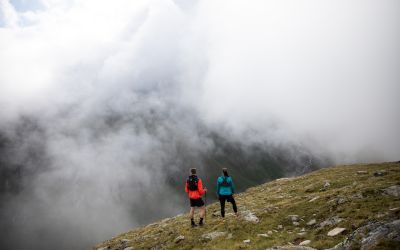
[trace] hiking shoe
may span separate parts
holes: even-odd
[[[196,227],[197,226],[194,221],[195,220],[191,219],[191,227]]]

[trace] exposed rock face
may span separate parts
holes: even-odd
[[[385,189],[383,189],[384,194],[391,196],[398,197],[400,197],[400,186],[398,185],[395,185],[391,186]]]
[[[268,250],[317,250],[315,249],[310,247],[304,246],[297,246],[292,245],[288,246],[278,246],[271,248],[265,249]]]
[[[378,249],[379,242],[394,242],[398,247],[400,244],[400,220],[394,220],[396,221],[386,223],[380,222],[371,222],[364,226],[357,229],[343,242],[330,249],[331,250],[338,250],[361,249],[361,250]]]

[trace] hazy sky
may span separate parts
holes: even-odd
[[[223,1],[121,0],[113,1],[91,0],[0,0],[0,132],[10,138],[20,138],[22,133],[16,128],[27,117],[33,118],[38,128],[28,128],[17,148],[13,162],[31,169],[37,169],[38,162],[29,159],[29,150],[41,148],[45,155],[38,161],[47,168],[30,178],[27,190],[10,200],[9,210],[17,211],[16,227],[24,228],[24,235],[34,242],[41,230],[54,227],[53,234],[67,230],[71,233],[70,238],[90,242],[102,239],[140,223],[139,219],[126,220],[132,213],[130,207],[144,199],[138,191],[150,188],[154,178],[162,178],[165,168],[178,169],[183,163],[175,162],[176,145],[184,145],[184,150],[198,152],[212,148],[212,143],[202,135],[198,124],[217,131],[220,126],[230,131],[231,136],[245,142],[267,141],[271,145],[284,146],[291,144],[301,145],[317,155],[328,156],[337,163],[400,160],[400,2],[396,0],[343,0]],[[166,215],[178,210],[173,205],[178,196],[171,195]]]
[[[222,122],[242,131],[250,127],[262,131],[272,123],[279,123],[291,137],[311,137],[333,153],[353,155],[366,150],[374,150],[382,160],[396,160],[400,149],[399,133],[400,117],[398,96],[400,83],[399,20],[400,3],[396,1],[279,1],[254,1],[247,3],[240,1],[188,1],[117,1],[111,5],[105,1],[75,1],[45,0],[41,1],[1,0],[2,22],[0,48],[1,114],[3,119],[13,119],[21,112],[48,112],[70,102],[79,102],[87,96],[104,95],[129,87],[135,91],[145,91],[170,85],[182,105],[190,105],[196,108],[202,118],[212,123]]]

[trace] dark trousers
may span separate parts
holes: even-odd
[[[232,206],[235,213],[237,213],[237,208],[236,203],[232,195],[219,195],[219,199],[221,207],[221,216],[224,217],[225,217],[225,201],[232,203]]]

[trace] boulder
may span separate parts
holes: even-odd
[[[307,185],[304,189],[305,192],[313,192],[315,188],[314,184],[309,184],[311,185]]]
[[[305,240],[299,243],[300,246],[308,245],[312,242],[309,240]]]
[[[122,250],[133,250],[133,247],[127,247]]]
[[[384,194],[389,195],[389,196],[400,197],[400,185],[394,185],[392,186],[391,186],[387,188],[383,189]]]
[[[384,170],[382,170],[374,172],[374,176],[376,177],[380,177],[385,175],[388,173]]]
[[[126,244],[131,241],[127,239],[121,239],[120,242],[122,244]]]
[[[259,218],[252,213],[251,211],[247,210],[248,211],[243,211],[241,214],[243,219],[246,221],[254,223],[258,223],[259,222]]]
[[[357,171],[358,176],[359,175],[363,175],[368,174],[368,171]]]
[[[343,222],[343,219],[338,217],[339,216],[336,216],[332,217],[320,223],[320,227],[323,228],[326,226],[332,226],[337,224],[341,222],[342,220]]]
[[[392,222],[380,222],[372,221],[361,227],[357,229],[352,233],[342,242],[331,248],[326,250],[358,249],[378,249],[380,245],[385,244],[385,242],[392,242],[395,244],[400,245],[400,220],[396,220]]]
[[[243,243],[248,244],[252,241],[249,239],[247,239],[243,241]]]
[[[309,201],[309,202],[313,202],[321,197],[317,196],[315,197],[310,200]]]
[[[288,217],[292,220],[290,221],[294,222],[299,220],[299,216],[297,215],[288,215]]]
[[[347,200],[345,197],[339,197],[337,200],[337,204],[339,205],[344,203],[348,201]]]
[[[360,192],[358,192],[354,194],[350,197],[352,198],[355,199],[363,199],[364,197],[362,193]]]
[[[257,234],[258,237],[263,237],[267,238],[270,236],[267,234]]]
[[[201,238],[206,241],[210,241],[216,238],[221,237],[227,235],[227,232],[218,231],[214,231],[214,232],[207,233],[202,235]]]
[[[179,236],[175,238],[174,243],[178,243],[185,239],[185,238],[183,235],[179,235]]]
[[[313,226],[312,225],[316,224],[316,219],[311,219],[311,220],[307,222],[308,227],[309,226]]]
[[[342,228],[336,227],[338,228],[335,228],[328,232],[327,235],[332,237],[340,234],[346,231],[346,228]]]

